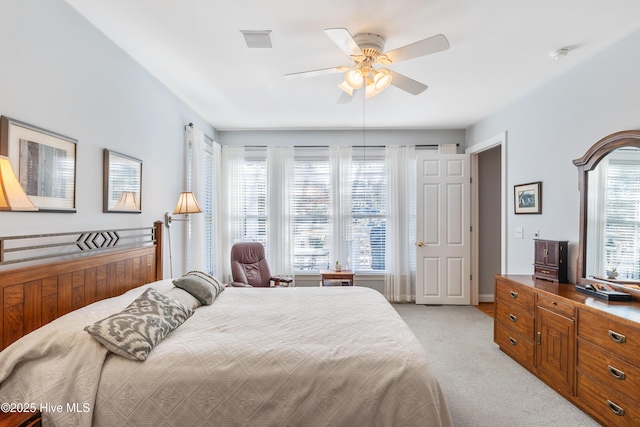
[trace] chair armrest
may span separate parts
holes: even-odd
[[[254,287],[250,285],[245,283],[239,282],[232,282],[231,285],[233,287],[243,287],[252,288]]]

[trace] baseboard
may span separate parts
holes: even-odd
[[[479,299],[477,300],[481,303],[490,303],[494,302],[494,294],[479,294]]]

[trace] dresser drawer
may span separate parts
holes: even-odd
[[[512,306],[523,312],[529,313],[533,316],[535,307],[534,298],[534,294],[532,291],[520,286],[512,285],[511,283],[501,280],[496,280],[496,300]]]
[[[505,327],[518,333],[526,337],[531,340],[534,340],[535,334],[534,318],[527,313],[516,309],[516,308],[511,305],[504,304],[502,301],[496,301],[495,320],[503,323]]]
[[[582,373],[578,371],[577,392],[577,397],[585,409],[608,426],[636,426],[640,425],[640,409],[634,403],[635,400],[614,392],[601,385]]]
[[[499,323],[495,323],[494,334],[495,334],[494,339],[501,349],[511,357],[526,367],[530,369],[534,368],[534,353],[535,347],[532,341],[527,339],[523,336],[512,331],[506,328]]]
[[[534,269],[534,273],[535,277],[555,280],[559,280],[559,273],[558,269],[540,266],[535,266]]]
[[[537,305],[562,316],[573,319],[575,318],[575,307],[572,305],[563,301],[563,300],[549,296],[539,293]]]
[[[624,395],[631,393],[636,394],[635,390],[640,390],[640,368],[633,366],[586,343],[580,340],[578,343],[578,370],[579,370],[614,390]]]
[[[630,360],[636,360],[640,352],[640,330],[592,313],[586,310],[579,310],[578,329],[578,336],[615,354],[621,359]]]

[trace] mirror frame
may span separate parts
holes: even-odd
[[[142,160],[137,159],[127,155],[111,150],[105,148],[103,160],[103,213],[142,213]],[[117,161],[122,163],[126,163],[131,167],[137,169],[138,183],[136,190],[138,197],[139,209],[134,209],[120,210],[110,207],[111,202],[110,197],[113,185],[114,177],[112,166]]]
[[[594,281],[585,277],[586,271],[586,245],[588,193],[588,172],[594,169],[604,157],[617,148],[626,147],[635,147],[640,148],[640,130],[628,130],[614,133],[605,137],[597,142],[586,152],[584,156],[573,161],[574,165],[578,168],[579,176],[580,206],[580,214],[578,256],[576,275],[577,281],[580,284]]]

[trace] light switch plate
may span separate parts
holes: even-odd
[[[523,227],[516,227],[515,232],[515,237],[519,239],[523,239],[524,237],[524,232]]]

